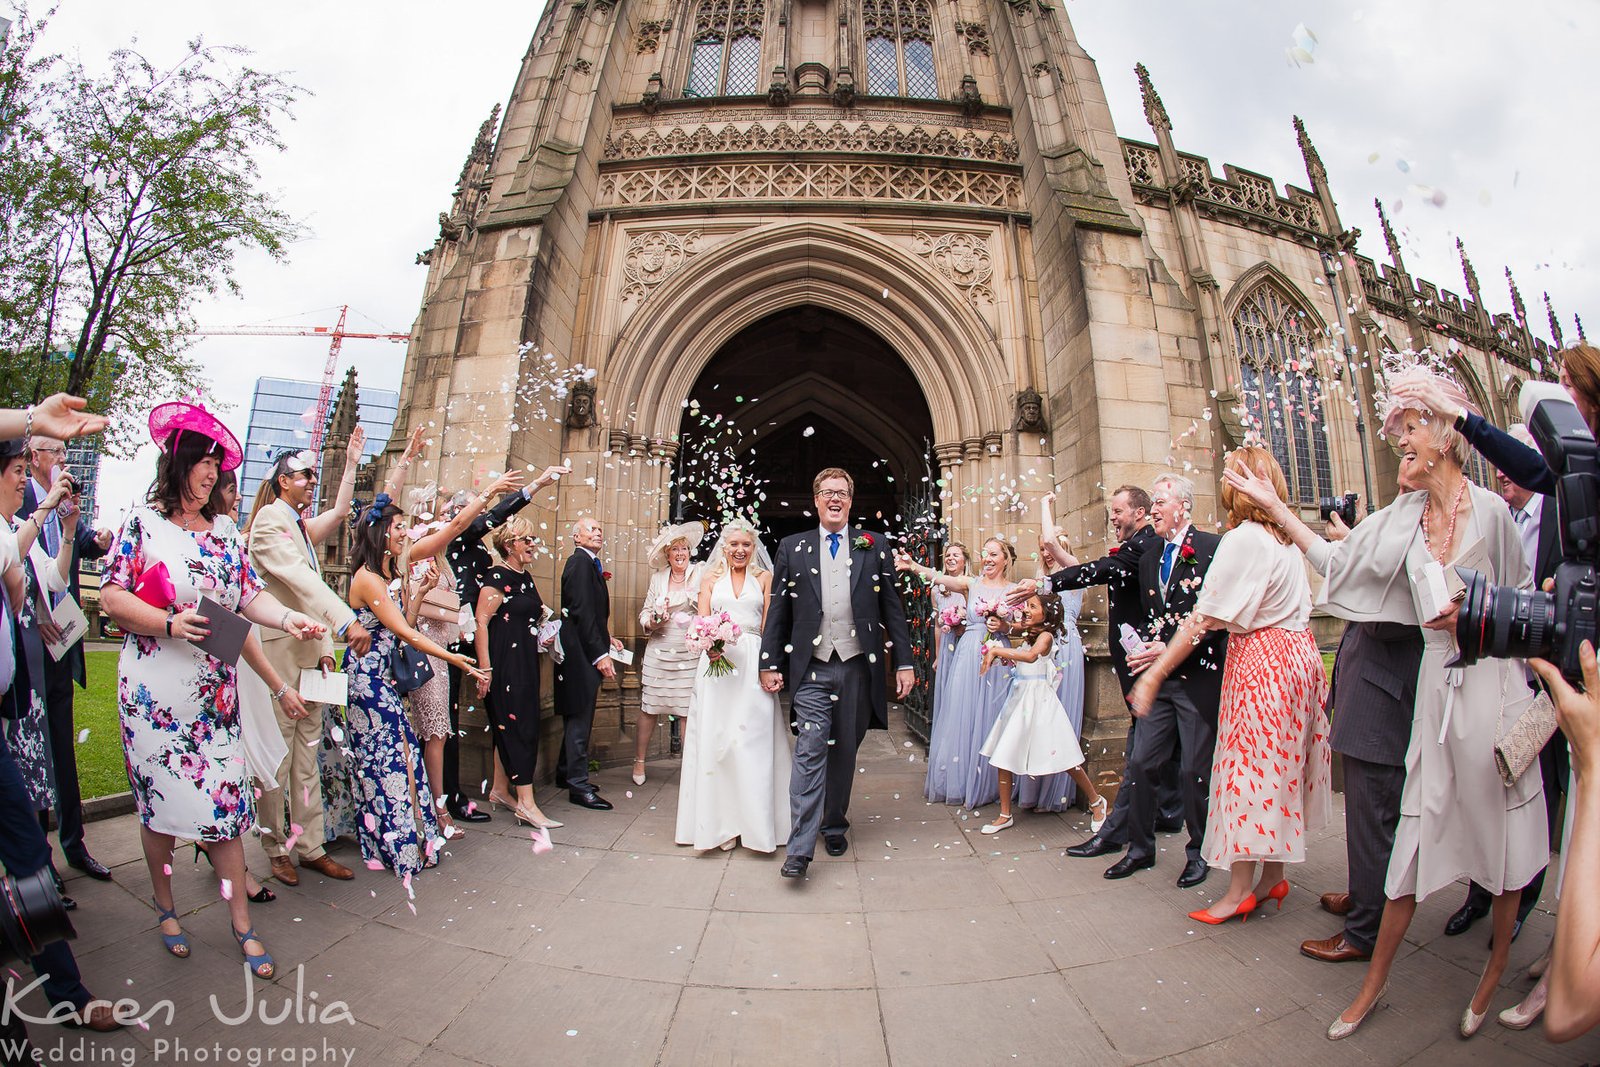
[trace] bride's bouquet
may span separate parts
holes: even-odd
[[[742,629],[726,611],[712,615],[696,617],[691,623],[685,641],[686,647],[691,651],[704,654],[708,657],[707,676],[718,677],[732,674],[735,668],[732,662],[726,658],[726,646],[731,642],[736,642],[742,634]]]

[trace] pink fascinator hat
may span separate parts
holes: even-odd
[[[1381,433],[1386,437],[1397,437],[1400,432],[1405,411],[1417,408],[1417,404],[1399,401],[1393,394],[1405,384],[1433,384],[1451,401],[1468,413],[1481,415],[1479,408],[1461,386],[1448,376],[1421,365],[1413,365],[1391,371],[1387,376],[1387,389],[1383,401]]]
[[[209,439],[223,454],[219,469],[224,471],[236,469],[242,464],[242,450],[236,438],[219,419],[198,402],[174,401],[158,405],[149,415],[149,428],[153,439],[164,452],[175,433],[192,432]]]

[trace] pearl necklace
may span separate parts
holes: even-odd
[[[1461,503],[1468,483],[1467,477],[1463,476],[1453,501],[1445,538],[1443,545],[1439,552],[1434,551],[1428,529],[1432,497],[1430,492],[1425,501],[1422,517],[1422,527],[1425,543],[1430,555],[1440,563],[1445,562],[1452,547]]]

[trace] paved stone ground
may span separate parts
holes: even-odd
[[[1462,895],[1447,890],[1422,903],[1387,1003],[1355,1037],[1334,1045],[1321,1034],[1361,980],[1361,964],[1322,965],[1297,955],[1298,942],[1337,930],[1315,897],[1343,885],[1342,821],[1314,843],[1282,911],[1215,929],[1186,919],[1219,885],[1177,890],[1182,840],[1164,834],[1157,868],[1113,884],[1100,876],[1108,860],[1071,860],[1061,850],[1087,834],[1087,815],[1026,816],[996,839],[976,833],[983,819],[922,801],[923,751],[899,731],[873,734],[863,749],[852,812],[852,850],[839,860],[820,855],[804,885],[779,879],[778,860],[743,851],[697,855],[673,844],[676,762],[652,763],[648,785],[635,789],[620,770],[598,776],[616,812],[585,812],[546,789],[545,810],[568,823],[542,856],[504,814],[455,842],[445,863],[417,879],[413,913],[396,878],[362,869],[349,884],[310,876],[252,914],[280,968],[277,983],[257,986],[250,1022],[219,1024],[207,999],[232,1018],[248,1008],[243,970],[211,877],[180,856],[176,894],[196,950],[186,962],[162,954],[131,816],[91,825],[91,849],[117,871],[111,885],[74,877],[78,959],[98,996],[172,1001],[172,1019],[107,1037],[33,1027],[49,1062],[134,1063],[301,1062],[430,1067],[458,1064],[896,1064],[1335,1064],[1574,1064],[1600,1061],[1600,1035],[1553,1047],[1539,1029],[1513,1034],[1491,1019],[1470,1043],[1453,1034],[1486,955],[1486,928],[1444,939],[1441,926]],[[1520,975],[1550,940],[1554,917],[1540,909],[1514,948],[1509,979],[1493,1010],[1513,1004],[1530,985]],[[294,1003],[298,965],[303,965],[303,1013],[343,999],[356,1023],[262,1022]],[[335,854],[361,869],[351,845]],[[252,843],[253,870],[266,864]]]

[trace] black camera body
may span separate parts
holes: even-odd
[[[1544,399],[1528,415],[1528,426],[1549,466],[1559,472],[1554,503],[1559,524],[1561,557],[1553,576],[1552,592],[1490,585],[1484,576],[1467,568],[1456,568],[1468,588],[1457,621],[1456,634],[1460,655],[1453,665],[1470,664],[1483,657],[1539,657],[1556,665],[1569,680],[1582,680],[1579,649],[1584,640],[1595,644],[1600,593],[1596,572],[1600,561],[1600,448],[1574,405],[1568,400]]]
[[[0,874],[0,965],[9,965],[15,961],[30,958],[50,944],[65,939],[75,938],[76,934],[56,885],[52,871],[46,866],[23,878]]]
[[[1322,497],[1319,501],[1319,511],[1322,521],[1327,522],[1332,514],[1338,514],[1346,526],[1353,528],[1356,524],[1356,510],[1359,498],[1355,492],[1348,492],[1341,497]]]

